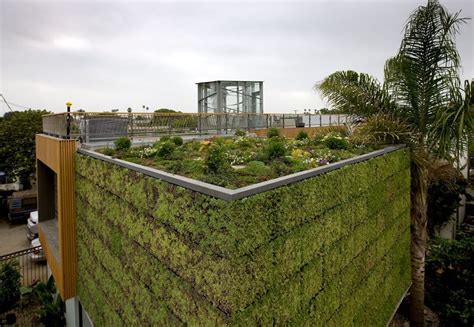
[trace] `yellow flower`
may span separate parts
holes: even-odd
[[[310,153],[306,151],[300,149],[296,149],[291,152],[291,156],[295,159],[308,158],[310,157]]]
[[[212,141],[208,140],[203,140],[205,141],[201,141],[201,145],[199,149],[199,152],[201,152],[205,151],[210,144],[212,144]]]

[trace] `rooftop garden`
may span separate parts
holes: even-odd
[[[126,138],[120,138],[114,142],[115,148],[103,148],[97,152],[120,159],[220,186],[232,189],[238,188],[305,170],[322,166],[376,150],[375,146],[357,145],[351,141],[347,128],[343,127],[333,127],[322,130],[314,136],[310,137],[302,130],[295,139],[289,139],[280,135],[278,129],[270,129],[266,138],[253,137],[242,131],[238,130],[233,137],[216,137],[204,140],[193,140],[185,143],[181,137],[163,137],[158,141],[151,145],[131,147],[131,141]]]

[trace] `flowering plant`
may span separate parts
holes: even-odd
[[[150,146],[142,148],[132,148],[132,153],[142,159],[147,158],[149,158],[155,156],[158,150],[157,148]]]

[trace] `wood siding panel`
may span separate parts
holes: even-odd
[[[36,135],[36,152],[37,160],[40,161],[56,173],[57,177],[57,194],[58,222],[59,260],[56,259],[54,255],[45,233],[41,231],[41,220],[40,223],[40,240],[45,250],[45,254],[56,282],[59,291],[63,300],[74,297],[76,293],[76,268],[77,264],[76,251],[76,221],[75,198],[75,154],[77,146],[75,140],[69,140],[57,138],[41,134]]]
[[[75,296],[76,286],[76,268],[77,264],[76,255],[76,225],[75,190],[75,158],[76,146],[75,142],[60,142],[60,173],[58,176],[58,190],[60,223],[59,233],[60,245],[60,254],[62,262],[64,262],[63,268],[64,284],[64,297],[69,298]]]
[[[36,158],[41,161],[47,166],[52,169],[55,173],[59,173],[60,153],[60,149],[58,143],[61,139],[56,138],[49,136],[41,134],[36,134]]]

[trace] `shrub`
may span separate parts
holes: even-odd
[[[225,146],[226,142],[227,141],[231,141],[231,139],[220,136],[216,136],[218,137],[213,137],[212,140],[213,143],[218,145],[221,146]]]
[[[467,182],[459,172],[449,163],[441,162],[431,166],[429,175],[431,178],[428,190],[428,229],[430,234],[434,235],[435,229],[441,227],[443,224],[451,219],[453,213],[455,213],[461,199],[461,194],[465,193]]]
[[[175,150],[176,146],[173,142],[169,141],[167,141],[160,144],[159,143],[159,147],[157,153],[158,156],[164,159],[171,159],[172,156]]]
[[[284,162],[280,160],[278,160],[271,163],[271,168],[277,176],[280,175],[287,175],[293,173],[293,170]]]
[[[348,137],[351,134],[350,131],[349,127],[346,125],[334,125],[330,126],[326,126],[321,128],[321,135],[324,136],[328,134],[336,134],[340,135],[344,137]]]
[[[237,129],[235,132],[235,136],[242,137],[246,136],[246,132],[240,129]]]
[[[21,288],[20,279],[21,275],[18,271],[18,262],[13,262],[11,263],[5,263],[1,265],[0,272],[0,313],[8,311],[16,306],[16,304],[20,299],[20,286]]]
[[[279,158],[284,157],[286,153],[285,145],[283,141],[281,139],[277,138],[274,137],[269,139],[263,151],[265,159],[269,161]]]
[[[314,144],[317,145],[322,143],[324,139],[324,136],[320,134],[318,134],[314,136],[313,141]]]
[[[447,326],[474,326],[474,237],[470,236],[459,240],[446,240],[438,238],[430,241],[426,259],[426,302],[428,306],[440,314]]]
[[[129,150],[131,146],[131,140],[126,137],[120,137],[114,141],[115,149],[117,151],[121,151],[125,152]]]
[[[280,133],[278,129],[276,128],[270,128],[267,132],[267,137],[270,138],[280,137]]]
[[[166,135],[162,136],[161,136],[158,143],[161,142],[165,142],[170,140],[171,139],[170,136]]]
[[[224,172],[230,168],[230,165],[227,159],[224,146],[217,144],[211,144],[207,150],[204,162],[207,172],[212,173],[219,173]]]
[[[184,144],[182,137],[178,136],[175,136],[171,138],[171,140],[176,146],[180,146]]]
[[[324,144],[327,148],[335,150],[339,149],[340,150],[347,150],[349,147],[349,142],[341,137],[331,136],[328,137],[323,140],[323,141]]]
[[[304,131],[300,131],[297,135],[295,139],[298,140],[303,140],[308,139],[308,134]]]
[[[41,282],[35,286],[33,292],[37,297],[41,304],[38,313],[40,320],[45,326],[65,326],[64,309],[64,304],[60,296],[57,292],[54,282],[53,276],[51,276],[46,284]]]
[[[106,147],[108,148],[104,148],[102,151],[103,154],[107,156],[113,156],[115,152],[114,149],[110,148]]]

